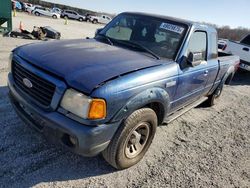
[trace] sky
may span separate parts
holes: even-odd
[[[250,0],[170,0],[107,0],[103,1],[99,0],[44,0],[46,1],[69,5],[74,7],[83,8],[95,11],[101,12],[116,13],[120,13],[126,11],[132,11],[152,13],[160,14],[175,17],[196,21],[211,23],[221,26],[229,25],[231,28],[242,27],[250,28]]]

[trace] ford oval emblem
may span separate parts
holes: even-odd
[[[33,86],[32,82],[28,79],[27,78],[23,78],[23,84],[28,88],[32,88]]]

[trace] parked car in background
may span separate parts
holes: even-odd
[[[240,68],[244,70],[250,71],[250,35],[248,35],[241,40],[242,41],[237,42],[231,41],[227,39],[220,39],[218,42],[218,46],[219,50],[225,53],[236,55],[238,55],[240,58],[241,63],[240,64]]]
[[[55,19],[60,18],[60,14],[52,11],[51,9],[42,7],[37,7],[31,12],[37,16],[42,16],[40,15],[45,16],[51,17]]]
[[[27,8],[30,7],[32,7],[32,4],[23,2],[20,2],[22,6],[22,10],[25,12],[27,12]]]
[[[61,15],[62,11],[60,8],[54,7],[52,8],[52,12],[53,12],[57,13]]]
[[[85,17],[86,17],[85,20],[87,22],[91,22],[91,17],[94,17],[94,15],[90,14],[86,14]]]
[[[12,7],[19,11],[23,10],[22,9],[22,4],[20,2],[13,0],[12,1]]]
[[[235,72],[239,60],[238,56],[218,54],[217,45],[217,32],[215,28],[198,23],[164,16],[159,16],[142,13],[121,13],[112,22],[96,32],[95,38],[91,39],[68,40],[46,43],[36,43],[22,46],[15,49],[10,57],[9,67],[8,82],[10,100],[18,115],[29,125],[35,128],[57,144],[61,144],[71,150],[84,156],[95,156],[102,152],[104,158],[113,166],[118,169],[130,168],[141,160],[150,146],[155,135],[157,126],[172,121],[189,110],[205,101],[209,107],[216,103],[222,92],[224,84]]]
[[[91,16],[90,18],[91,22],[95,24],[98,23],[104,24],[108,24],[112,19],[110,16],[104,15],[100,15],[102,16]]]
[[[86,20],[86,17],[82,15],[81,15],[75,11],[71,10],[63,10],[61,14],[61,17],[64,18],[73,19],[81,21],[81,22]]]
[[[31,14],[33,10],[34,10],[38,7],[43,7],[39,5],[34,5],[32,6],[28,6],[26,10],[27,12]]]

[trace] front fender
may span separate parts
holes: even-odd
[[[152,88],[144,91],[131,98],[115,115],[112,120],[113,121],[118,121],[122,120],[126,118],[136,110],[144,107],[150,104],[155,103],[161,104],[162,110],[165,116],[167,113],[170,107],[170,101],[168,93],[163,89],[161,88]]]

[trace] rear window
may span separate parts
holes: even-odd
[[[243,44],[250,45],[250,35],[249,35],[245,37],[241,42]]]
[[[218,42],[217,37],[217,33],[211,33],[211,53],[209,58],[212,59],[219,57],[218,56],[218,47],[217,42],[218,44],[217,40]]]

